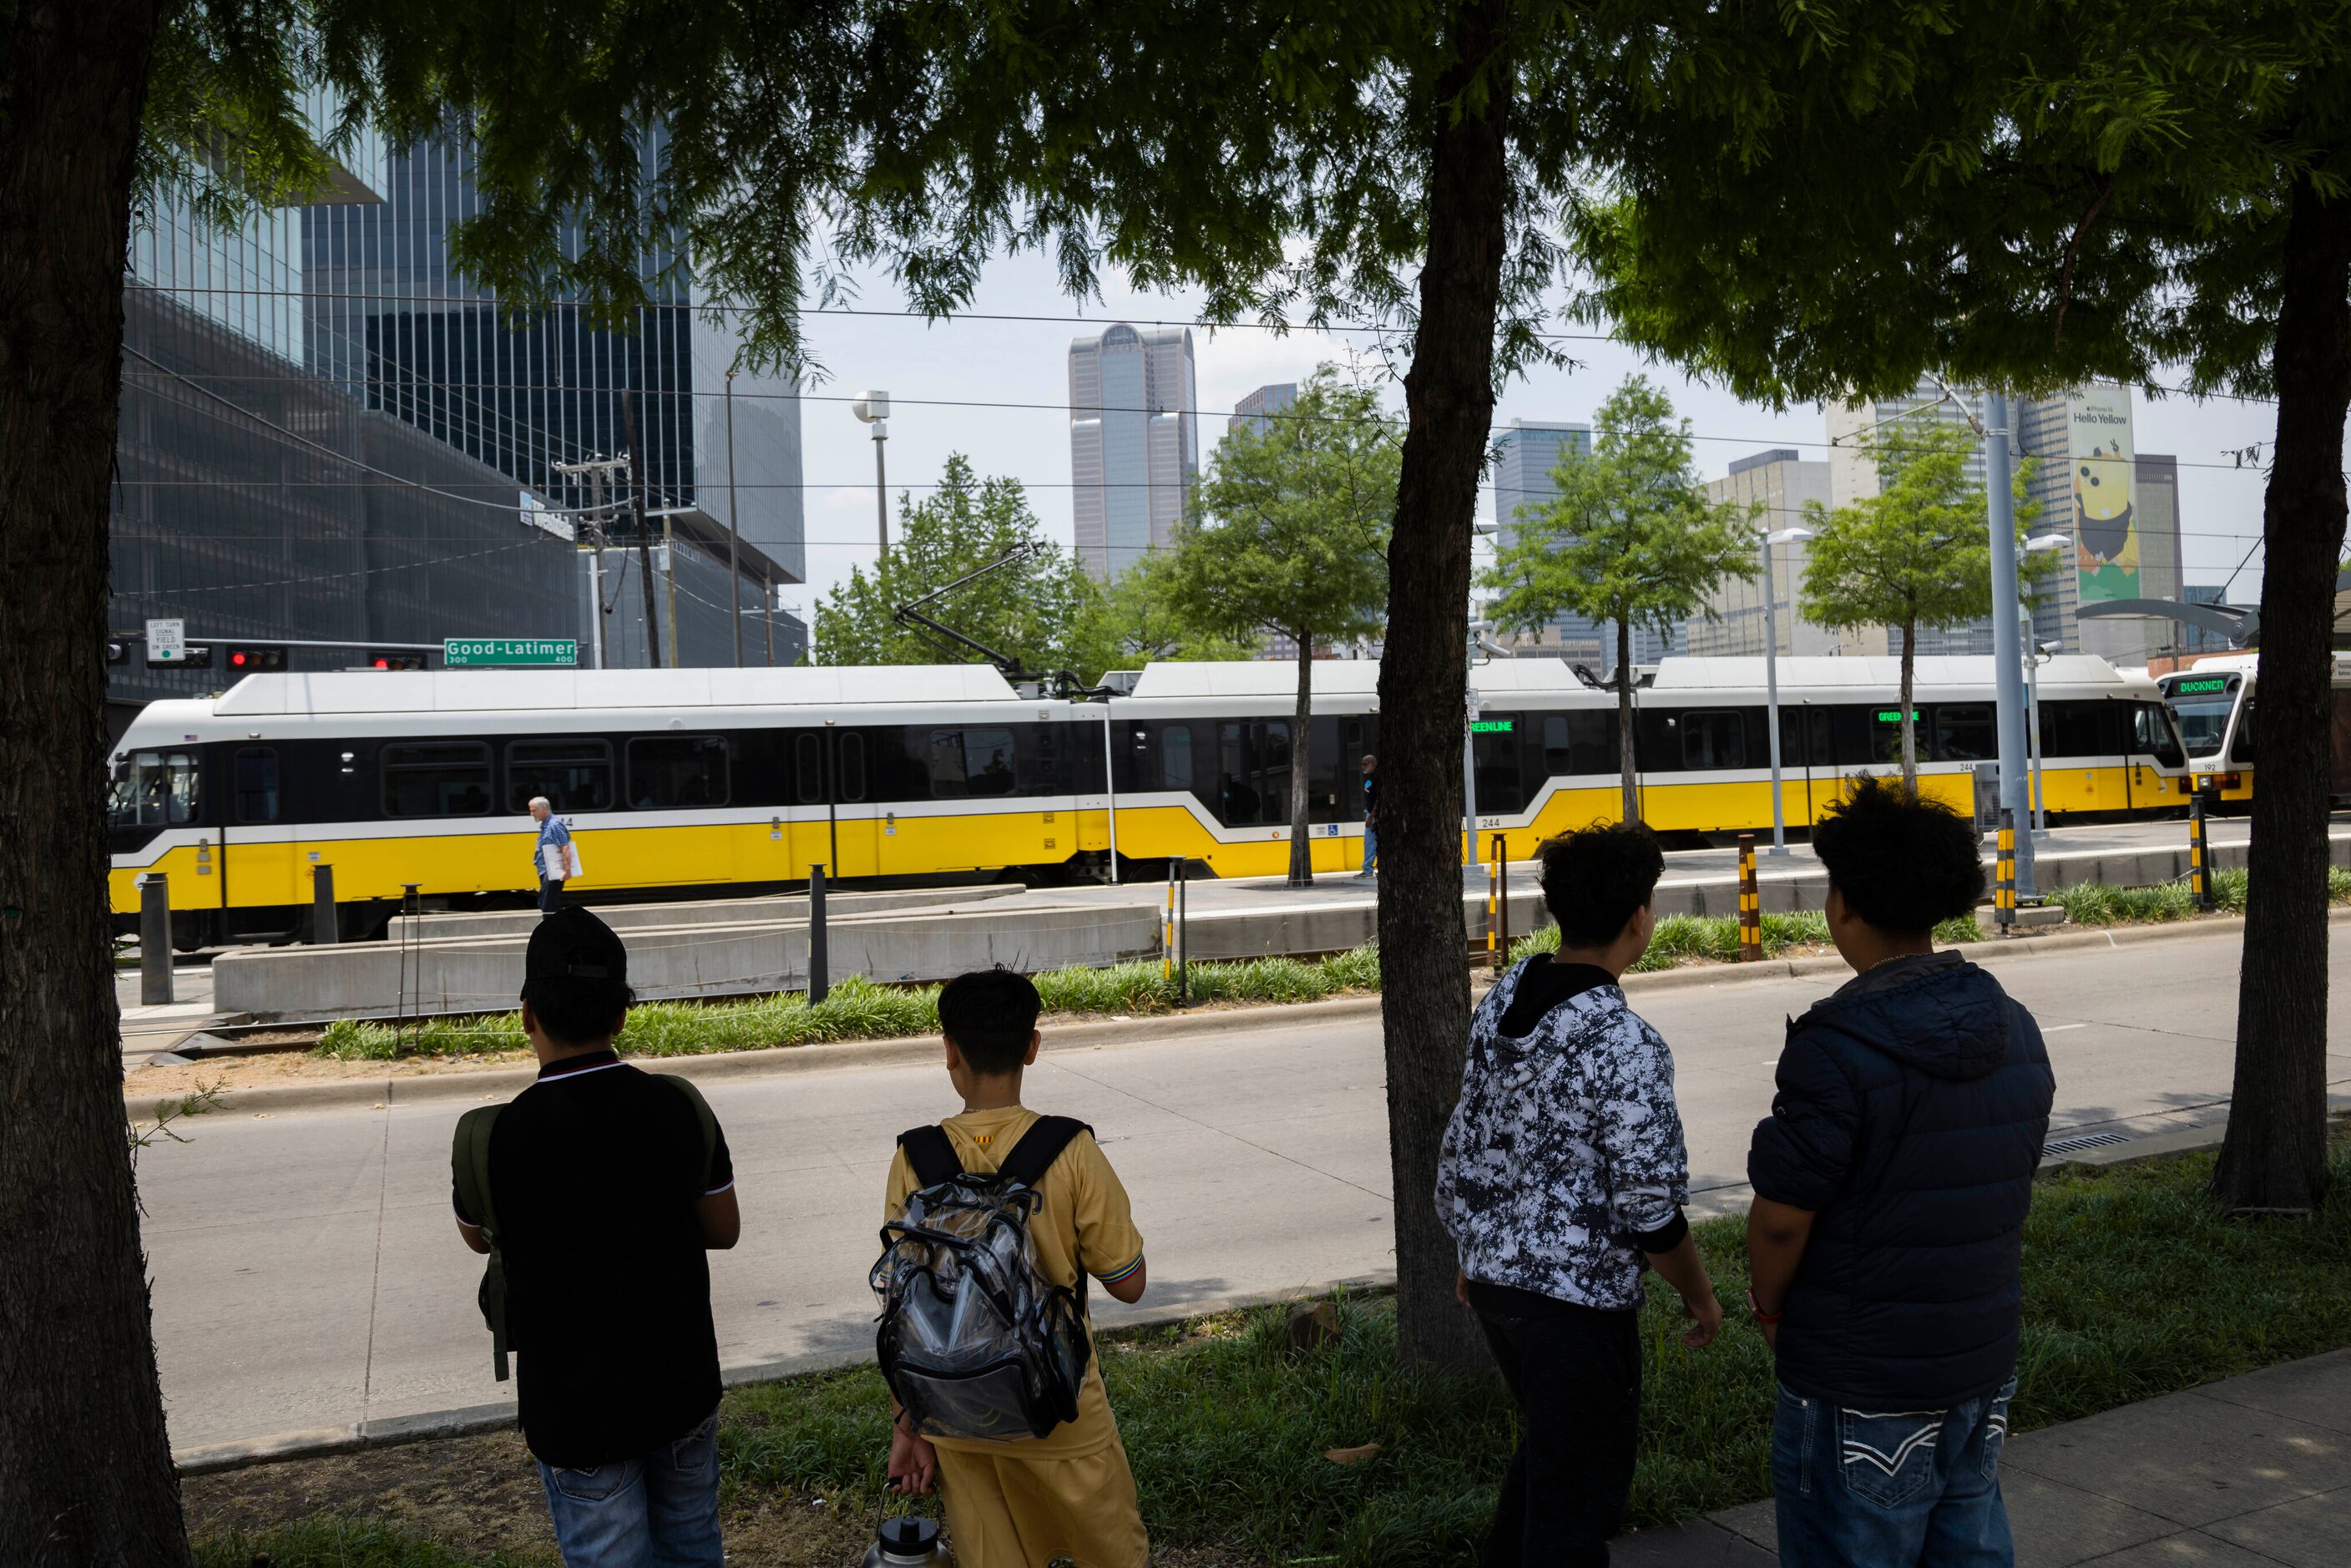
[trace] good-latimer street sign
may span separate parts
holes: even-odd
[[[444,664],[450,669],[475,666],[575,666],[578,663],[578,642],[571,639],[494,638],[447,638],[444,644]]]

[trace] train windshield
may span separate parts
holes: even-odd
[[[2234,701],[2233,693],[2222,695],[2174,697],[2170,703],[2189,756],[2199,758],[2211,757],[2220,751]]]
[[[109,821],[110,827],[169,826],[193,822],[201,819],[200,776],[197,754],[182,751],[136,751],[117,761],[110,782]]]

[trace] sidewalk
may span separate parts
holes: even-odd
[[[2012,1437],[2002,1457],[2002,1488],[2022,1568],[2057,1568],[2094,1563],[2125,1568],[2156,1564],[2209,1564],[2215,1568],[2339,1568],[2351,1562],[2351,1349],[2271,1368]],[[1614,1543],[1612,1559],[1623,1568],[1757,1568],[1776,1562],[1773,1505],[1767,1500],[1667,1530],[1646,1531]]]

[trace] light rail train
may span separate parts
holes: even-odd
[[[2242,811],[2252,800],[2257,756],[2258,653],[2208,655],[2188,668],[2157,677],[2158,685],[2177,717],[2189,758],[2193,787],[2207,791],[2206,800],[2224,811]],[[2336,653],[2334,662],[2331,731],[2331,790],[2337,802],[2351,798],[2351,654]]]
[[[523,906],[534,888],[528,800],[544,794],[574,830],[590,900],[705,896],[799,886],[820,863],[837,880],[872,884],[1013,875],[1034,880],[1160,877],[1174,858],[1217,877],[1281,873],[1288,864],[1290,769],[1308,768],[1315,869],[1359,871],[1364,842],[1359,758],[1379,747],[1375,663],[1317,663],[1313,717],[1304,748],[1291,737],[1295,664],[1271,662],[1151,664],[1123,695],[1071,700],[1023,696],[990,666],[255,674],[210,700],[154,702],[131,723],[111,759],[112,904],[120,927],[135,928],[143,876],[165,876],[177,945],[296,938],[307,933],[315,866],[330,866],[346,936],[372,935],[413,883],[425,907]],[[1554,658],[1477,664],[1470,745],[1479,837],[1506,832],[1514,856],[1555,833],[1619,814],[1616,699]],[[1761,659],[1667,659],[1635,696],[1643,816],[1664,833],[1696,837],[1767,829],[1771,820]],[[2154,684],[2091,657],[2045,665],[2040,682],[2052,816],[2117,818],[2183,809],[2187,759]],[[1801,832],[1855,773],[1898,770],[1897,662],[1886,658],[1789,658],[1779,661],[1784,812]],[[1914,700],[1923,788],[1965,811],[1976,763],[1996,755],[1990,660],[1920,658]]]

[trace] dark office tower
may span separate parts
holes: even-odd
[[[653,542],[673,541],[677,563],[656,560],[664,662],[672,662],[669,601],[674,590],[678,664],[732,664],[734,620],[743,619],[745,663],[766,662],[761,583],[797,584],[805,574],[799,402],[790,382],[744,372],[727,381],[740,340],[731,313],[712,309],[667,236],[650,235],[642,260],[650,298],[627,333],[594,328],[582,303],[564,300],[522,315],[454,267],[448,245],[455,226],[480,208],[469,144],[429,142],[388,158],[381,204],[308,208],[303,216],[304,268],[311,323],[308,365],[367,408],[381,411],[569,508],[590,506],[599,489],[557,465],[627,453],[633,416]],[[582,625],[583,662],[601,641],[611,664],[644,663],[643,597],[607,550],[600,628]],[[627,516],[616,510],[602,525],[609,542],[633,544]],[[658,131],[643,146],[649,178],[664,153]],[[798,662],[801,646],[795,640],[778,646],[778,663]],[[729,523],[740,528],[731,583],[727,568]],[[573,229],[559,243],[577,255],[581,236]],[[584,563],[580,580],[583,614],[590,582]],[[601,497],[612,504],[622,489],[609,481]]]
[[[109,667],[110,715],[120,723],[145,700],[221,689],[243,674],[217,657],[207,669],[150,669],[137,638],[148,618],[181,619],[193,643],[286,645],[289,670],[335,668],[359,662],[360,651],[299,647],[301,642],[429,642],[490,630],[525,636],[571,636],[577,624],[570,541],[531,521],[520,487],[502,472],[382,413],[365,408],[305,369],[311,332],[303,293],[302,214],[293,208],[259,212],[227,234],[200,225],[183,203],[164,200],[132,232],[125,270],[125,349],[110,530],[110,629],[122,636],[127,656]],[[382,175],[380,143],[346,156],[321,198],[359,209],[376,204]]]

